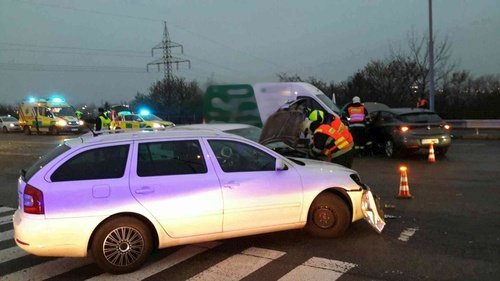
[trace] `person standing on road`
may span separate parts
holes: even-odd
[[[367,142],[366,131],[366,125],[368,116],[368,112],[365,107],[361,104],[361,100],[358,96],[354,96],[351,104],[347,106],[347,113],[349,120],[349,128],[354,138],[354,150],[364,150]]]
[[[428,103],[427,99],[425,99],[422,95],[418,100],[416,106],[418,108],[426,108],[428,107]]]
[[[352,164],[353,157],[352,153],[353,143],[353,138],[347,127],[341,121],[340,117],[330,114],[326,114],[320,110],[314,110],[309,114],[310,126],[310,131],[312,132],[312,136],[309,147],[310,147],[310,153],[313,158],[318,158],[320,159],[326,157],[329,161],[343,165],[350,168]]]
[[[98,108],[98,116],[96,119],[95,131],[100,131],[103,129],[109,129],[111,122],[111,120],[106,116],[103,108]]]

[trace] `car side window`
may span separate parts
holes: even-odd
[[[140,177],[173,175],[186,174],[200,174],[207,173],[207,168],[199,142],[196,140],[185,140],[181,141],[170,141],[147,143],[143,143],[139,144],[138,160],[137,167],[137,175]]]
[[[209,143],[214,153],[221,168],[225,172],[241,172],[264,171],[274,171],[276,159],[270,155],[254,147],[244,143],[234,141],[218,140],[209,140]]]
[[[53,182],[85,180],[106,179],[119,178],[123,177],[128,157],[129,145],[114,145],[116,146],[105,147],[88,150],[78,154],[67,161],[63,164],[51,175],[51,179]]]

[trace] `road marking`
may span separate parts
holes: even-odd
[[[28,255],[29,253],[21,249],[20,247],[16,246],[15,247],[11,247],[6,249],[0,250],[0,263],[1,263],[15,259],[21,257]]]
[[[410,237],[412,237],[418,229],[418,227],[414,227],[416,228],[408,228],[403,231],[400,235],[398,239],[399,240],[405,242],[409,241]]]
[[[344,273],[357,266],[356,264],[334,260],[327,259],[323,258],[313,257],[301,265],[297,267],[278,280],[283,281],[306,280],[311,281],[336,280],[344,274]]]
[[[0,207],[0,213],[11,211],[15,210],[14,208],[8,207]]]
[[[91,259],[87,258],[59,258],[61,259],[52,260],[32,267],[26,268],[16,272],[7,275],[2,277],[2,281],[19,280],[31,280],[35,281],[47,279],[61,274],[66,272],[86,265],[92,263]]]
[[[8,239],[13,239],[14,231],[12,230],[7,230],[9,231],[1,232],[0,235],[0,242],[3,241],[10,240]]]
[[[16,153],[4,152],[0,152],[0,155],[11,156],[33,156],[37,157],[39,156],[32,154],[34,153]]]
[[[6,216],[0,217],[0,225],[2,225],[8,223],[12,223],[13,215],[10,215]]]
[[[238,254],[228,258],[193,277],[187,280],[204,280],[225,281],[240,280],[272,261],[286,254],[285,252],[277,251],[266,249],[252,247]]]
[[[86,280],[98,281],[96,280],[115,280],[119,281],[138,280],[142,280],[146,278],[171,267],[192,257],[215,247],[221,244],[220,242],[210,242],[206,243],[185,246],[172,254],[152,264],[146,266],[135,272],[127,274],[117,275],[113,275],[106,273],[94,277]]]

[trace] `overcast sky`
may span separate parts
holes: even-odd
[[[428,33],[428,1],[424,0],[294,0],[286,1],[264,0],[207,0],[203,1],[179,0],[79,0],[0,0],[0,104],[14,104],[29,96],[45,97],[54,92],[60,93],[71,103],[94,103],[98,105],[105,101],[113,103],[132,100],[137,92],[146,93],[150,85],[164,76],[153,67],[146,73],[146,64],[161,56],[160,50],[151,58],[151,48],[162,41],[164,19],[167,23],[171,40],[184,45],[184,54],[177,48],[173,50],[173,56],[191,60],[191,70],[183,63],[175,74],[189,80],[196,80],[202,85],[211,77],[218,83],[248,83],[277,81],[276,73],[297,74],[305,78],[312,76],[327,82],[345,80],[372,59],[385,59],[391,49],[406,49],[408,34],[413,30],[423,36]],[[500,74],[500,0],[433,0],[434,32],[440,38],[447,36],[452,45],[453,60],[459,62],[459,68],[469,70],[473,75]]]

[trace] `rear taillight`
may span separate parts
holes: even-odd
[[[400,131],[404,133],[405,132],[407,132],[410,128],[407,126],[401,126],[400,129]]]
[[[448,124],[444,124],[442,127],[446,130],[450,130],[451,128],[452,127]]]
[[[27,184],[24,190],[23,199],[23,205],[24,211],[25,213],[34,214],[44,214],[44,207],[43,192],[36,188],[28,184]]]

